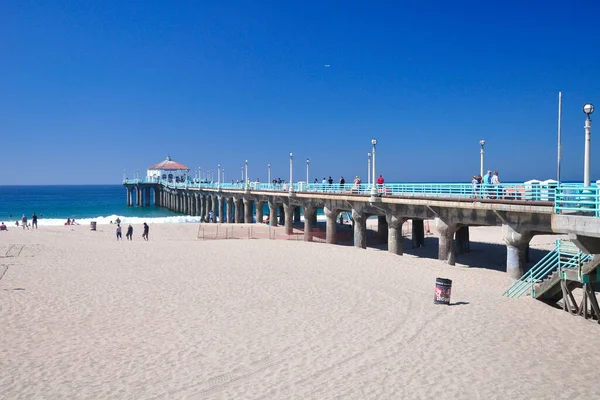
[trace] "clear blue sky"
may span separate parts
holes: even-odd
[[[378,138],[377,169],[389,181],[468,181],[479,169],[479,139],[486,139],[486,168],[500,170],[501,181],[556,178],[558,92],[563,90],[563,180],[583,180],[584,103],[593,102],[600,110],[600,1],[440,1],[338,2],[236,1],[213,2],[175,1],[4,1],[0,6],[0,92],[1,184],[55,184],[120,183],[123,169],[141,171],[169,155],[192,168],[215,169],[219,162],[226,171],[226,179],[238,179],[244,159],[249,159],[250,177],[266,180],[268,162],[272,164],[272,175],[288,179],[288,152],[295,153],[295,177],[305,179],[305,158],[311,158],[311,178],[361,176],[365,182],[371,137]],[[592,180],[600,179],[600,137],[592,135]],[[596,111],[597,129],[600,133],[600,111]]]

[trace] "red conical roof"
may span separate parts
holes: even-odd
[[[148,168],[150,170],[189,170],[189,168],[188,167],[184,165],[171,160],[170,156],[168,155],[166,159],[163,161],[159,163],[155,164]]]

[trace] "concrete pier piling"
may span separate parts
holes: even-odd
[[[435,224],[439,239],[438,259],[446,261],[450,265],[455,265],[456,259],[455,251],[454,246],[454,235],[458,227],[456,224],[449,224],[439,218],[435,218]]]
[[[507,250],[507,259],[506,263],[507,273],[511,278],[517,279],[523,275],[525,265],[528,258],[529,243],[533,235],[531,231],[525,231],[519,232],[509,225],[505,224],[503,227],[503,235]]]
[[[354,246],[358,248],[366,249],[367,245],[367,235],[366,222],[367,218],[365,213],[355,209],[353,209],[352,212],[353,224],[354,242]]]
[[[388,244],[388,251],[394,254],[403,255],[402,230],[402,226],[406,219],[390,214],[385,215],[388,232],[387,238]]]

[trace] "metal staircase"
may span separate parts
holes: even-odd
[[[550,252],[536,264],[518,280],[505,291],[504,295],[513,298],[517,298],[527,294],[534,298],[538,298],[546,294],[559,283],[562,277],[561,271],[580,271],[583,264],[593,257],[592,255],[586,254],[577,248],[571,241],[564,239],[557,239],[555,243],[554,249]]]
[[[505,291],[504,296],[515,298],[528,294],[532,297],[548,303],[555,303],[563,299],[563,309],[573,314],[596,319],[600,322],[600,308],[595,295],[594,286],[596,281],[600,280],[600,255],[584,254],[577,246],[567,239],[558,239],[553,250],[549,253],[518,280]],[[572,291],[578,287],[583,287],[583,298],[578,305]]]

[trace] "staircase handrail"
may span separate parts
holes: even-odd
[[[559,242],[557,241],[553,250],[547,254],[517,281],[512,284],[504,293],[505,296],[512,298],[520,297],[529,291],[531,295],[534,285],[547,276],[551,272],[556,269],[559,263],[558,256]]]

